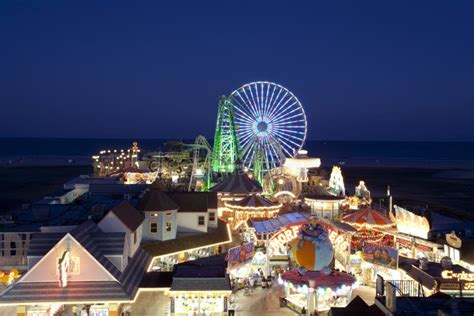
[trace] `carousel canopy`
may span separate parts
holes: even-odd
[[[364,210],[358,211],[352,214],[347,215],[343,217],[342,222],[344,222],[359,228],[366,227],[388,227],[394,225],[390,218],[382,213],[373,209]]]
[[[241,194],[245,194],[253,192],[262,192],[262,188],[260,184],[256,181],[249,178],[247,174],[239,172],[235,172],[227,177],[222,181],[210,189],[213,192],[225,192]]]
[[[241,208],[271,208],[279,205],[267,199],[260,195],[252,194],[239,201],[233,201],[228,203],[229,207],[235,206]]]

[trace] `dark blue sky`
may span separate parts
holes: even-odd
[[[199,133],[212,137],[215,125],[218,96],[228,94],[246,82],[265,80],[282,83],[302,101],[309,120],[308,137],[312,139],[365,140],[474,140],[474,1],[247,1],[94,1],[0,1],[0,102],[1,112],[0,137],[138,137],[143,138],[192,137]]]

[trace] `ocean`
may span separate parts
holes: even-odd
[[[307,140],[304,147],[310,156],[321,158],[322,166],[330,166],[336,164],[346,167],[398,167],[425,168],[474,169],[474,142],[413,142],[363,141],[317,141]],[[164,149],[163,144],[168,140],[162,139],[72,139],[50,138],[0,138],[0,165],[21,166],[44,165],[90,165],[92,155],[96,154],[101,150],[129,148],[134,141],[138,142],[140,148],[145,151]],[[184,143],[191,143],[194,141],[184,139]]]

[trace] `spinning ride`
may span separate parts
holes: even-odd
[[[263,153],[262,169],[266,171],[281,166],[283,157],[293,157],[303,145],[306,137],[307,129],[306,115],[300,102],[293,93],[282,86],[271,82],[258,81],[247,84],[231,93],[228,100],[233,106],[233,111],[236,136],[238,140],[242,163],[248,168],[252,168],[259,153]]]

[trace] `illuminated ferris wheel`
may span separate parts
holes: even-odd
[[[303,145],[306,137],[307,127],[306,115],[300,101],[291,92],[281,85],[270,82],[259,81],[247,84],[236,90],[230,95],[229,99],[233,106],[235,130],[239,143],[241,158],[244,165],[251,168],[256,159],[261,159],[262,169],[267,170],[280,166],[284,157],[293,157]]]

